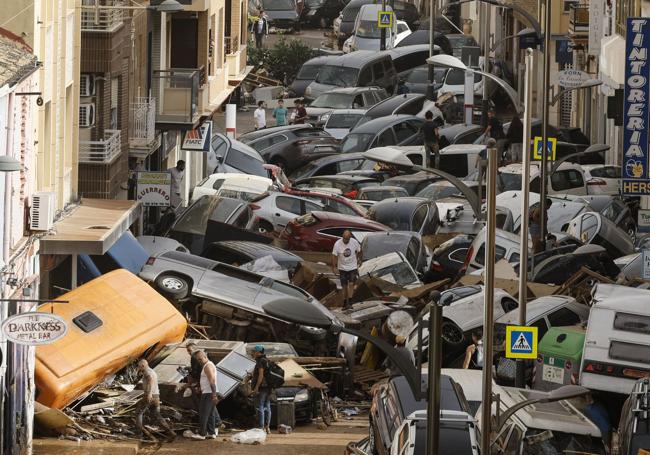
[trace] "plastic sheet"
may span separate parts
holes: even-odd
[[[237,433],[231,436],[231,442],[239,443],[244,444],[252,444],[261,443],[265,442],[267,436],[264,430],[256,428],[257,429],[251,429],[243,432]]]

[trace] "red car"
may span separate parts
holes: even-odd
[[[335,243],[342,235],[345,230],[349,230],[353,232],[366,232],[389,231],[390,228],[380,223],[356,216],[344,215],[330,212],[315,211],[290,221],[280,235],[280,239],[287,241],[289,250],[300,251],[331,252]]]
[[[345,197],[334,194],[315,191],[310,191],[309,188],[286,188],[283,192],[290,194],[314,200],[321,203],[326,206],[330,207],[333,212],[350,215],[354,215],[362,217],[366,216],[367,212],[365,208],[353,201]]]

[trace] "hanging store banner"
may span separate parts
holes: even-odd
[[[640,18],[627,18],[624,111],[624,129],[622,171],[622,194],[631,196],[650,195],[650,181],[648,147],[649,108],[648,103],[650,99],[650,67],[648,63],[648,48],[650,44],[650,19]]]
[[[137,189],[136,198],[144,207],[165,207],[170,206],[171,200],[171,185],[172,181],[170,172],[166,171],[160,172],[137,172]]]
[[[194,129],[186,131],[183,140],[181,147],[182,150],[206,152],[210,151],[210,139],[212,135],[212,121],[206,121]]]
[[[50,344],[66,335],[68,329],[66,321],[60,317],[51,313],[29,312],[15,315],[8,318],[2,323],[2,332],[8,341],[18,344],[31,346]]]

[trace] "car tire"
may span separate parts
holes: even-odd
[[[451,345],[457,346],[461,345],[464,341],[464,335],[462,330],[456,324],[449,320],[443,320],[442,325],[441,335],[444,341]]]
[[[164,273],[157,277],[155,281],[156,289],[165,296],[175,300],[179,300],[187,297],[189,290],[189,284],[187,280],[176,275]]]
[[[632,242],[635,242],[636,240],[636,227],[632,224],[627,227],[627,230],[626,230]]]
[[[273,225],[269,222],[265,220],[260,220],[258,224],[258,230],[260,233],[267,234],[272,234],[275,230]]]

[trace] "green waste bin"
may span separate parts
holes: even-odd
[[[533,389],[547,391],[555,389],[568,384],[578,384],[581,360],[582,356],[586,329],[578,326],[550,328],[539,343],[533,383]]]

